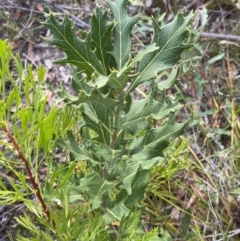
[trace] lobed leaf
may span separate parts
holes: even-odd
[[[113,110],[114,108],[118,103],[119,102],[112,99],[110,99],[103,95],[99,94],[99,93],[96,89],[92,88],[88,88],[90,89],[86,89],[90,92],[87,92],[84,90],[79,91],[79,95],[77,96],[72,95],[68,93],[65,89],[59,89],[57,92],[59,96],[60,97],[68,104],[71,106],[74,106],[75,108],[79,108],[81,107],[83,103],[90,102],[95,103],[93,102],[99,103],[103,105],[108,109],[108,108]]]
[[[66,14],[62,23],[58,22],[55,17],[51,14],[48,15],[46,15],[46,20],[43,24],[51,30],[53,36],[50,38],[45,38],[45,41],[51,45],[55,45],[65,52],[67,56],[67,58],[61,60],[55,61],[58,63],[69,63],[76,66],[85,71],[88,76],[90,76],[95,72],[102,74],[106,73],[105,72],[103,66],[101,62],[97,57],[96,53],[92,50],[91,45],[91,39],[89,33],[84,41],[76,37],[71,21]]]
[[[157,23],[153,18],[154,32],[154,37],[152,42],[156,44],[159,48],[159,49],[149,53],[144,56],[140,62],[137,69],[138,74],[133,81],[127,93],[129,93],[137,86],[143,82],[151,79],[156,77],[159,72],[172,67],[174,65],[179,61],[181,54],[184,50],[192,46],[192,44],[184,44],[183,41],[186,36],[188,32],[187,27],[194,14],[192,13],[185,17],[183,13],[179,13],[173,21],[161,28],[160,29]]]
[[[139,15],[133,16],[135,17],[130,17],[128,16],[126,7],[128,2],[127,0],[116,0],[115,2],[109,1],[107,1],[108,4],[113,14],[115,26],[114,29],[114,45],[113,49],[112,54],[116,62],[118,70],[122,69],[125,64],[129,59],[130,58],[131,42],[131,31],[134,25],[135,24],[136,24],[139,19]]]
[[[146,160],[145,161],[157,158],[158,159],[163,155],[162,151],[168,146],[170,140],[179,136],[184,133],[184,130],[186,126],[186,123],[175,123],[175,118],[173,113],[172,113],[169,119],[166,123],[166,124],[158,128],[153,128],[146,131],[143,137],[133,139],[133,140],[129,147],[132,152],[132,156],[131,160],[137,160],[141,159],[142,161]]]
[[[128,216],[129,212],[129,209],[122,203],[124,202],[121,202],[117,204],[112,208],[111,209],[109,208],[106,209],[106,213],[104,215],[104,219],[106,224],[108,224],[112,222],[117,220],[120,221],[124,216]]]
[[[82,105],[84,106],[82,113],[85,123],[85,125],[94,131],[98,134],[97,138],[99,143],[106,144],[110,145],[110,140],[112,132],[113,121],[113,117],[114,113],[113,110],[100,102],[94,101]]]
[[[114,23],[108,24],[107,21],[107,11],[103,12],[101,7],[97,6],[95,11],[92,17],[92,28],[90,33],[92,46],[98,59],[101,61],[103,67],[104,73],[102,73],[106,76],[111,73],[110,72],[110,68],[111,70],[115,66],[115,62],[111,54],[110,53],[112,50],[111,37],[114,25]]]
[[[96,174],[93,173],[81,179],[81,181],[80,186],[77,186],[73,189],[77,189],[82,191],[81,192],[86,193],[92,205],[92,209],[95,209],[101,206],[103,199],[103,197],[102,196],[108,191],[112,189],[115,185],[115,183],[108,182],[108,181],[103,179],[103,178]]]
[[[138,131],[146,129],[150,124],[150,122],[154,119],[158,120],[164,118],[171,112],[178,110],[181,106],[178,102],[166,103],[159,101],[154,100],[152,96],[150,95],[145,98],[141,100],[137,101],[133,100],[131,105],[130,110],[126,115],[120,118],[120,128],[121,128],[128,133],[132,135],[137,135]]]
[[[59,139],[57,143],[59,147],[60,147],[63,149],[67,148],[70,152],[72,156],[72,158],[71,159],[80,161],[83,160],[93,160],[93,158],[91,154],[87,149],[83,147],[79,147],[79,146],[76,142],[73,133],[70,131],[68,131],[68,141],[66,141],[61,138]]]

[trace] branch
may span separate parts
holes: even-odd
[[[72,8],[65,5],[61,5],[52,3],[48,1],[42,1],[49,6],[58,10],[62,12],[66,12],[66,10],[73,10],[89,12],[91,11],[86,10],[83,8]],[[38,11],[33,9],[24,7],[18,6],[10,6],[2,5],[4,6],[0,6],[0,9],[8,9],[6,10],[13,9],[18,9],[23,11],[27,11],[32,13],[45,14],[45,12]],[[68,13],[69,16],[75,21],[74,24],[80,28],[88,28],[91,26],[87,23],[86,23],[82,20],[75,16],[74,14]],[[35,3],[38,3],[37,2],[33,2],[33,7]],[[62,16],[61,19],[63,19]]]
[[[7,126],[3,126],[2,128],[3,130],[12,142],[12,143],[14,147],[18,153],[18,154],[22,160],[24,164],[29,177],[31,183],[36,193],[36,195],[41,205],[44,212],[48,218],[49,222],[51,220],[50,217],[50,213],[40,192],[40,190],[34,178],[28,163],[28,161],[25,156],[20,149],[20,148],[17,142],[13,136],[11,134],[6,127]],[[52,224],[53,228],[55,228],[55,224],[54,220],[52,220]]]
[[[220,40],[236,41],[240,41],[240,36],[236,35],[231,35],[219,34],[208,32],[202,32],[201,36],[204,37],[213,38],[222,39]]]

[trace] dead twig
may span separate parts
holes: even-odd
[[[25,11],[31,11],[33,13],[43,14],[45,13],[37,10],[32,10],[29,8],[22,7],[18,6],[10,6],[2,5],[4,6],[0,6],[0,9],[7,9],[5,10],[13,9],[14,10],[15,9]]]
[[[240,41],[240,36],[236,35],[231,35],[227,34],[229,35],[223,34],[219,34],[208,32],[202,32],[201,36],[204,37],[213,38],[222,39],[220,40],[236,41]]]
[[[71,18],[75,21],[75,25],[82,28],[89,28],[90,26],[90,25],[86,23],[74,15],[68,12],[67,13],[70,17]],[[51,6],[58,10],[62,12],[66,12],[64,8],[63,9],[64,5],[62,5],[52,4]]]
[[[81,11],[92,13],[92,10],[88,10],[84,8],[80,7],[74,7],[76,6],[73,7],[65,5],[59,4],[53,4],[51,5],[60,7],[65,10]]]
[[[32,5],[30,9],[30,13],[27,21],[24,27],[23,28],[22,30],[21,28],[20,35],[21,35],[23,31],[29,27],[29,24],[32,18],[33,11],[34,7],[34,5]]]
[[[86,10],[83,8],[72,8],[65,5],[61,5],[48,2],[43,1],[45,2],[44,3],[51,7],[51,8],[56,9],[62,12],[67,12],[70,17],[75,21],[75,25],[81,28],[89,28],[90,26],[90,25],[86,23],[82,20],[76,17],[75,15],[68,12],[66,11],[69,10],[75,10],[79,11],[92,12],[87,10]],[[33,2],[33,4],[31,8],[27,8],[18,6],[9,6],[3,5],[5,6],[0,6],[0,9],[16,9],[24,11],[26,11],[30,12],[30,19],[32,14],[32,13],[45,14],[45,12],[38,11],[33,9],[36,2]]]

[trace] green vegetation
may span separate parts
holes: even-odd
[[[238,240],[239,165],[238,161],[239,131],[237,93],[234,87],[239,78],[238,74],[232,75],[231,65],[233,61],[229,56],[235,55],[233,46],[224,47],[210,41],[200,45],[200,33],[206,27],[208,15],[206,9],[202,13],[200,30],[196,31],[192,24],[197,15],[192,13],[179,13],[168,23],[158,10],[153,19],[140,15],[129,14],[127,0],[107,1],[107,10],[100,5],[96,7],[90,21],[90,30],[77,32],[67,14],[59,21],[54,13],[46,14],[42,25],[51,31],[51,37],[43,38],[49,45],[56,46],[65,53],[65,59],[56,60],[54,64],[67,65],[71,70],[72,87],[57,86],[46,82],[46,70],[42,67],[24,66],[18,54],[13,54],[11,45],[5,40],[0,40],[0,144],[0,205],[14,209],[20,204],[23,208],[21,212],[13,212],[14,219],[17,224],[17,232],[9,232],[10,240],[110,240]],[[219,60],[227,68],[222,72],[221,81],[228,80],[225,84],[212,82]],[[49,105],[49,89],[57,96],[58,100]],[[143,43],[148,31],[152,32],[151,42]],[[203,53],[208,53],[209,57],[205,62]]]

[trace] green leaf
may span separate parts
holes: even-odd
[[[111,87],[115,91],[122,94],[123,90],[126,86],[127,82],[128,82],[130,77],[129,76],[132,67],[138,62],[148,53],[155,51],[155,50],[159,48],[154,44],[153,44],[149,46],[144,50],[140,52],[135,56],[133,60],[131,60],[127,61],[123,67],[119,70],[113,69],[111,70],[111,74],[107,76],[103,76],[103,75],[96,76],[96,80],[95,80],[98,87],[99,88],[105,86],[106,84]]]
[[[71,152],[71,156],[72,154],[74,160],[79,160],[77,161],[86,160],[91,160],[93,159],[91,154],[85,148],[81,147],[76,143],[73,133],[70,131],[67,132],[68,136],[68,141],[65,141],[61,138],[59,139],[57,143],[59,147],[64,148],[62,149],[69,148],[67,149]]]
[[[144,191],[147,185],[148,181],[148,176],[149,170],[138,170],[131,184],[131,194],[127,196],[127,197],[124,202],[124,203],[126,206],[126,207],[130,208],[134,207],[139,206],[139,201],[143,198],[144,194]],[[153,162],[152,165],[151,164],[150,168],[153,166]]]
[[[95,209],[101,206],[102,201],[102,196],[108,191],[112,189],[115,185],[115,183],[113,183],[109,182],[98,175],[93,173],[81,179],[81,181],[80,186],[75,187],[74,189],[78,189],[79,190],[87,195],[92,205],[92,209]]]
[[[101,62],[97,57],[95,52],[91,48],[91,39],[89,33],[84,41],[76,37],[71,21],[66,14],[62,23],[58,22],[55,17],[51,14],[46,14],[46,21],[42,24],[50,29],[53,35],[51,38],[45,39],[50,45],[55,45],[65,52],[67,56],[67,58],[61,60],[55,61],[58,63],[69,63],[76,66],[85,71],[88,76],[92,76],[93,72],[97,72],[101,74],[105,73],[103,66]]]
[[[45,138],[39,138],[39,142],[38,145],[42,147],[43,147],[44,151],[46,151],[49,149],[49,145],[53,139],[53,135],[58,131],[59,125],[59,120],[57,119],[57,115],[60,113],[61,109],[59,108],[52,108],[48,115],[42,121],[39,127],[40,135],[41,136]]]
[[[182,52],[186,49],[192,46],[192,44],[184,44],[183,41],[186,36],[188,32],[187,27],[194,14],[192,13],[185,17],[183,13],[179,13],[173,21],[161,28],[160,29],[157,23],[153,18],[154,31],[154,35],[153,42],[160,48],[153,52],[146,54],[140,62],[137,71],[138,75],[136,76],[129,89],[128,92],[129,93],[137,86],[144,81],[149,80],[156,77],[158,72],[162,71],[166,69],[170,68],[179,61]]]
[[[171,73],[168,78],[167,80],[159,82],[157,85],[157,87],[159,91],[166,90],[173,86],[175,84],[177,76],[178,76],[179,70],[178,68],[174,68],[173,66]]]
[[[171,112],[173,112],[179,109],[180,109],[181,105],[177,102],[164,103],[164,102],[154,100],[151,95],[150,95],[145,98],[141,100],[137,101],[133,101],[131,105],[130,110],[126,115],[120,118],[120,128],[121,128],[128,133],[132,135],[134,135],[138,133],[138,131],[145,129],[150,125],[153,119],[158,120],[164,118]]]
[[[29,130],[29,123],[31,118],[29,118],[33,115],[33,111],[32,109],[34,108],[30,107],[25,107],[27,108],[23,108],[18,111],[19,116],[21,121],[21,125],[22,131],[24,135],[28,135],[27,134]]]
[[[158,228],[155,228],[150,231],[143,234],[145,235],[139,235],[137,239],[135,240],[138,241],[164,241],[165,238],[160,238],[159,235]],[[168,241],[173,241],[171,240],[165,240]]]
[[[111,181],[111,176],[115,177],[120,174],[121,171],[119,166],[118,163],[120,163],[123,155],[125,154],[124,151],[125,150],[117,150],[111,149],[108,145],[102,144],[96,151],[96,156],[100,159],[98,160],[104,161],[106,165],[106,169],[108,173],[108,180]]]
[[[106,213],[104,215],[104,219],[106,224],[108,224],[112,222],[117,220],[119,221],[121,220],[123,216],[127,216],[129,214],[129,210],[123,203],[122,201],[121,203],[117,204],[112,208],[111,209],[107,208],[106,211]]]
[[[131,159],[132,160],[149,160],[157,158],[158,159],[163,155],[162,151],[168,146],[170,140],[179,136],[184,133],[184,128],[185,130],[186,123],[175,123],[175,119],[174,114],[171,114],[171,115],[169,119],[166,123],[166,124],[158,128],[153,128],[149,130],[147,130],[143,137],[133,139],[132,143],[131,143],[129,148],[131,151],[133,155]]]
[[[149,46],[144,50],[140,52],[135,56],[133,60],[130,61],[130,60],[126,62],[124,66],[119,70],[114,69],[112,70],[110,75],[106,76],[98,75],[100,76],[96,78],[96,82],[98,87],[102,87],[107,84],[109,86],[117,92],[121,94],[123,90],[126,86],[127,82],[128,82],[130,77],[129,76],[131,69],[131,68],[135,66],[133,65],[140,61],[146,54],[154,51],[159,48],[154,44],[153,44]]]
[[[90,102],[94,103],[99,103],[106,107],[107,108],[114,109],[114,108],[118,103],[118,101],[111,99],[107,98],[107,95],[103,95],[98,92],[95,88],[90,88],[90,86],[87,87],[89,87],[88,91],[90,92],[86,92],[85,90],[79,91],[79,95],[77,96],[72,95],[68,93],[65,89],[60,89],[56,91],[59,96],[60,97],[68,104],[76,108],[80,108],[81,107],[83,103]]]
[[[83,109],[82,113],[84,121],[85,121],[84,126],[87,126],[98,134],[97,140],[101,143],[108,144],[109,146],[110,142],[110,139],[112,134],[113,118],[114,113],[112,109],[101,103],[96,101],[94,102],[90,102],[83,105]]]
[[[127,9],[126,9],[128,1],[126,0],[116,0],[115,2],[109,1],[107,1],[108,4],[113,14],[115,26],[114,29],[114,47],[112,53],[113,56],[117,64],[117,66],[118,70],[122,69],[125,64],[129,59],[130,58],[131,38],[131,31],[134,25],[135,24],[136,24],[139,19],[139,15],[137,15],[133,17],[129,17],[127,13]]]
[[[129,76],[128,75],[130,71],[131,67],[126,64],[125,65],[120,71],[119,71],[115,69],[111,70],[111,74],[107,76],[103,76],[101,75],[95,79],[98,87],[101,87],[107,84],[109,86],[115,91],[118,93],[122,94],[124,89],[126,85],[129,80]]]
[[[111,38],[112,30],[113,32],[114,23],[108,24],[107,23],[107,11],[103,12],[101,7],[97,6],[95,11],[92,17],[92,28],[90,34],[92,43],[92,47],[94,50],[97,57],[101,62],[103,66],[104,72],[103,74],[106,75],[110,74],[110,69],[116,66],[113,58],[111,54],[110,53],[112,49]]]
[[[146,49],[145,49],[142,51],[141,51],[138,53],[137,54],[131,62],[131,65],[135,64],[136,63],[137,63],[142,60],[143,57],[149,53],[150,53],[159,49],[159,47],[157,47],[155,43],[152,44],[146,47]]]
[[[182,237],[186,237],[187,232],[189,228],[192,216],[191,210],[189,207],[184,214],[184,218],[183,219],[181,227],[182,225],[182,231],[181,235]]]

